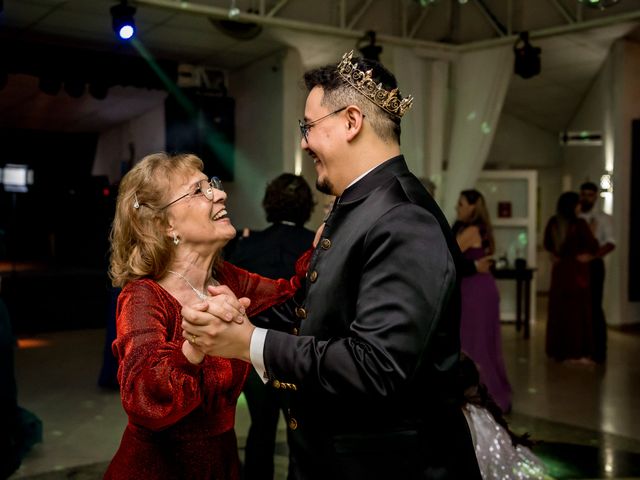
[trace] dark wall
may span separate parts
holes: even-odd
[[[640,197],[640,119],[632,121],[632,142],[631,165],[630,192],[630,227],[629,250],[629,292],[628,290],[629,301],[640,302]]]
[[[90,267],[106,266],[107,235],[112,213],[112,198],[106,178],[96,178],[91,175],[97,141],[97,133],[66,133],[10,129],[0,129],[0,166],[8,163],[27,164],[34,172],[34,183],[26,193],[13,193],[2,190],[0,194],[0,227],[5,233],[4,257],[18,261],[52,261],[63,264]]]
[[[53,41],[28,40],[21,35],[16,35],[11,38],[3,38],[0,42],[0,72],[9,73],[19,73],[37,76],[50,87],[73,83],[88,84],[92,87],[91,91],[105,95],[108,88],[115,85],[132,86],[144,88],[165,89],[167,79],[172,85],[177,80],[177,63],[157,58],[153,60],[153,65],[148,61],[140,57],[134,47],[128,42],[117,42],[100,50],[58,44]],[[157,74],[157,69],[163,72],[162,77]]]
[[[168,96],[165,102],[166,136],[167,152],[185,152],[194,153],[204,161],[204,172],[210,176],[216,176],[225,181],[232,181],[234,170],[234,117],[235,103],[233,99],[226,96],[205,94],[194,91],[180,91],[178,96],[172,94]],[[257,126],[248,126],[248,128],[260,128]]]

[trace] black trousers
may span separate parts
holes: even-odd
[[[593,333],[595,347],[594,352],[594,360],[599,363],[603,363],[606,359],[607,347],[607,329],[604,311],[602,307],[605,272],[604,262],[602,258],[596,258],[590,262],[590,276],[592,303]]]
[[[308,431],[302,436],[300,428],[290,436],[290,466],[288,480],[482,480],[468,424],[460,407],[442,405],[421,428],[411,430],[376,432],[360,432],[348,434],[330,434],[318,425],[319,431]],[[371,418],[372,427],[377,419]]]
[[[255,370],[252,367],[243,390],[246,399],[251,419],[245,450],[244,473],[244,480],[274,480],[274,456],[276,444],[276,436],[280,410],[283,403],[281,392],[262,382]]]
[[[19,468],[21,462],[20,453],[16,443],[16,433],[18,429],[18,412],[16,383],[14,371],[14,358],[15,340],[13,336],[8,312],[3,302],[0,298],[0,479],[8,478],[13,472]]]

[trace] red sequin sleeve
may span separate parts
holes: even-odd
[[[239,297],[247,297],[251,300],[251,304],[247,311],[247,316],[252,316],[274,305],[282,303],[292,297],[302,284],[314,249],[310,249],[300,256],[296,263],[296,275],[288,280],[282,279],[274,280],[246,271],[225,261],[218,275],[219,283],[226,285]]]
[[[118,372],[123,406],[132,422],[155,431],[160,430],[174,424],[195,409],[202,401],[201,381],[202,377],[202,366],[189,363],[181,351],[183,341],[176,329],[179,324],[180,312],[168,296],[158,290],[162,288],[153,282],[142,280],[128,284],[119,295],[117,311],[117,338],[113,345],[113,350],[120,363]]]

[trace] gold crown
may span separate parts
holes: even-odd
[[[372,69],[364,72],[358,68],[357,63],[351,63],[353,51],[344,54],[341,62],[337,65],[337,70],[341,77],[353,87],[368,99],[387,112],[399,118],[400,118],[412,107],[413,97],[410,95],[401,100],[399,97],[399,90],[396,88],[390,91],[383,88],[381,83],[376,84],[372,77]]]

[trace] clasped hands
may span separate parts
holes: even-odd
[[[182,346],[183,353],[190,362],[196,364],[201,363],[206,355],[216,356],[228,358],[235,358],[250,362],[250,349],[251,337],[255,328],[246,316],[245,310],[250,304],[250,299],[245,297],[239,298],[226,286],[222,285],[214,287],[210,286],[206,288],[212,297],[191,306],[182,306],[182,335],[185,341]],[[325,224],[323,222],[317,230],[312,246],[316,247],[322,235]]]
[[[191,363],[199,363],[204,359],[204,355],[218,356],[228,358],[237,358],[250,362],[249,349],[251,336],[255,327],[251,324],[246,315],[246,309],[250,304],[250,299],[243,297],[238,299],[232,291],[226,286],[208,287],[208,291],[212,296],[206,300],[190,306],[182,306],[182,335],[187,341],[183,343],[182,351]]]

